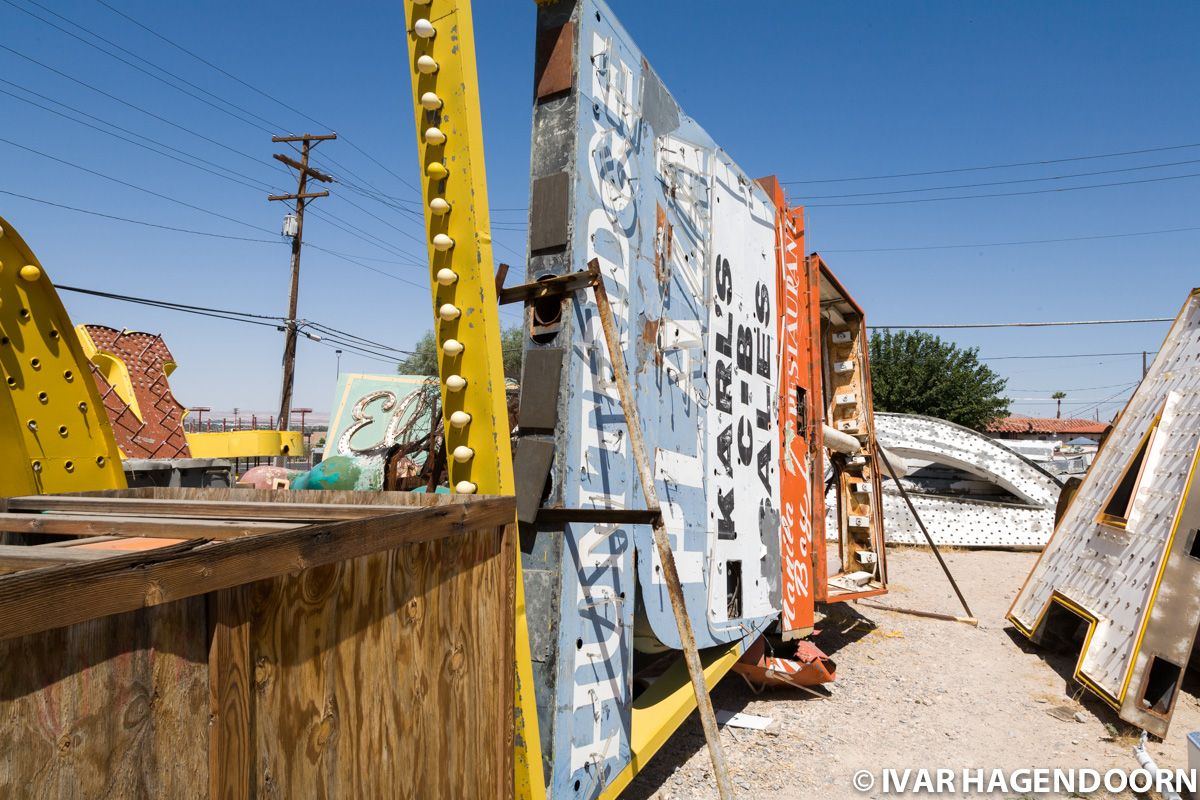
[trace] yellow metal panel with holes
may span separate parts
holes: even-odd
[[[303,435],[298,431],[252,430],[206,433],[187,433],[186,438],[192,458],[217,458],[230,459],[264,457],[273,457],[281,455],[304,456]]]
[[[696,697],[682,656],[634,701],[631,716],[630,762],[604,789],[600,797],[609,800],[617,798],[637,774],[696,708]],[[724,647],[707,649],[701,653],[706,685],[712,688],[725,676],[742,655],[741,641]]]
[[[0,440],[5,444],[0,456],[0,495],[71,492],[126,487],[119,452],[87,360],[74,333],[73,326],[48,276],[28,246],[7,221],[0,217],[0,373],[7,389],[0,396]]]
[[[438,347],[450,488],[455,492],[513,495],[514,488],[497,297],[495,288],[471,6],[469,0],[405,0],[407,34],[428,244],[435,331]],[[515,789],[517,798],[545,797],[527,628],[524,616],[523,578],[517,575],[515,738]]]

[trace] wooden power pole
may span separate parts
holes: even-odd
[[[306,192],[308,177],[327,183],[332,182],[333,178],[309,166],[310,149],[318,142],[337,138],[336,134],[313,135],[305,134],[292,136],[277,136],[272,138],[272,142],[302,142],[301,158],[299,162],[283,154],[273,154],[275,159],[298,171],[298,188],[296,194],[270,195],[268,201],[296,201],[296,222],[292,240],[290,286],[288,312],[285,324],[285,344],[283,358],[283,371],[278,430],[289,430],[292,397],[297,336],[297,315],[299,274],[305,205],[307,200],[329,196],[329,191]],[[284,466],[285,457],[281,455],[277,459],[277,466]]]

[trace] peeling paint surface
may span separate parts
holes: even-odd
[[[530,279],[580,270],[597,258],[613,308],[640,420],[697,644],[701,649],[755,637],[779,615],[780,589],[775,208],[767,196],[676,103],[607,6],[598,0],[543,6],[543,24],[562,24],[567,7],[573,24],[575,85],[570,97],[547,100],[534,110],[534,181],[556,169],[568,172],[570,213],[565,250],[531,252]],[[649,525],[565,525],[552,733],[550,795],[593,798],[629,761],[632,651],[678,649],[680,642]],[[645,506],[592,293],[580,290],[546,345],[566,348],[551,500],[569,508],[641,508]],[[640,627],[633,636],[635,603]]]

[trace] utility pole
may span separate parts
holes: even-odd
[[[316,170],[309,166],[310,151],[313,146],[321,141],[337,139],[337,134],[312,135],[304,135],[272,137],[272,143],[302,142],[301,158],[299,162],[283,154],[273,154],[275,159],[298,171],[298,188],[296,194],[270,195],[268,201],[296,201],[296,210],[294,231],[285,226],[285,234],[292,235],[291,271],[288,313],[285,325],[285,344],[283,358],[283,371],[278,430],[288,430],[290,425],[290,411],[293,391],[297,328],[298,286],[304,215],[306,200],[329,196],[328,190],[310,193],[306,191],[309,176],[324,183],[332,182],[332,177]],[[285,456],[279,456],[276,460],[276,466],[285,466]]]
[[[1142,378],[1145,378],[1148,370],[1147,365],[1147,360],[1148,352],[1143,350],[1142,355]]]

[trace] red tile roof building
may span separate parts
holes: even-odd
[[[984,431],[998,438],[1047,439],[1069,439],[1082,436],[1098,441],[1109,426],[1107,422],[1084,419],[1062,418],[1039,418],[1014,415],[996,420],[988,425]]]

